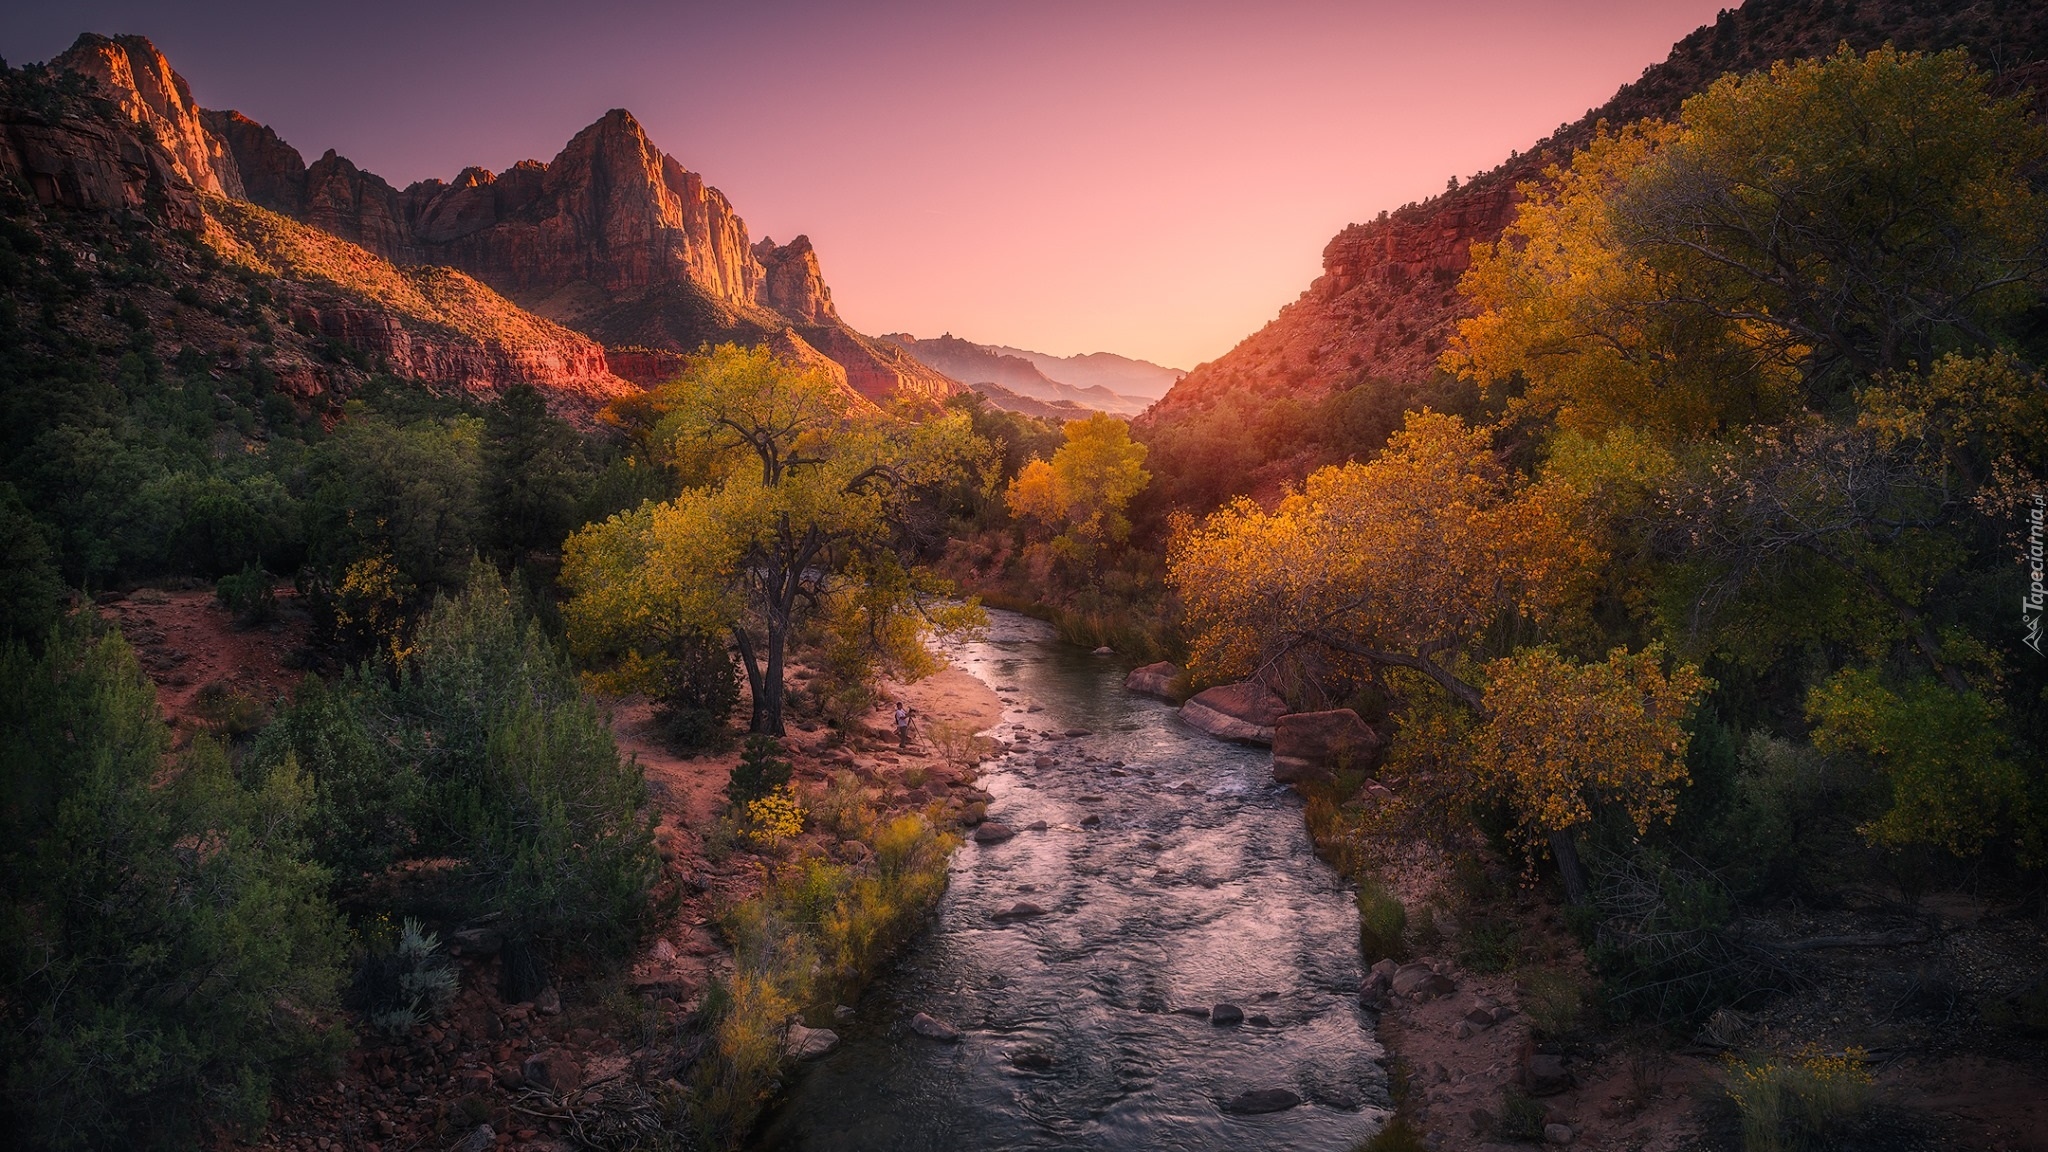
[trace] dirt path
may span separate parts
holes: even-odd
[[[291,588],[279,588],[276,618],[264,624],[242,629],[209,589],[169,591],[148,588],[109,597],[97,607],[101,617],[117,624],[158,689],[158,702],[178,748],[188,743],[195,732],[218,729],[231,698],[240,697],[256,710],[242,719],[252,723],[279,699],[289,695],[306,673],[286,666],[291,653],[305,644],[309,625]]]

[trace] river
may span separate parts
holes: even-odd
[[[1124,692],[1122,665],[1057,642],[1042,622],[995,611],[986,638],[952,648],[951,659],[998,690],[1007,710],[995,735],[1017,742],[1012,752],[983,766],[991,818],[1020,831],[1004,844],[967,844],[953,857],[950,887],[927,933],[862,997],[835,1053],[802,1068],[757,1135],[755,1148],[809,1152],[982,1152],[1053,1149],[1346,1151],[1377,1129],[1389,1107],[1381,1050],[1356,999],[1360,978],[1357,912],[1343,883],[1311,852],[1295,796],[1272,783],[1267,752],[1220,743],[1182,724],[1171,706]],[[1298,1094],[1302,1105],[1261,1115],[1225,1110],[1243,1092],[1272,1089]],[[922,1011],[963,1031],[959,1044],[942,1044],[909,1031],[907,1021]],[[1210,1023],[1208,1009],[1222,1003],[1240,1006],[1248,1022],[1230,1027]],[[1045,913],[1016,921],[996,916],[1025,900]]]

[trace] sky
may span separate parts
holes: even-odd
[[[297,0],[33,0],[0,6],[0,54],[12,64],[49,59],[85,30],[150,36],[209,108],[233,108],[270,125],[311,160],[330,147],[395,184],[553,156],[574,133],[613,107],[630,108],[658,145],[727,194],[755,239],[811,236],[841,315],[861,331],[956,335],[1063,355],[1106,350],[1184,368],[1217,357],[1299,295],[1319,273],[1321,249],[1338,230],[1485,170],[1605,101],[1731,0],[1256,0],[824,3],[476,0],[304,2]]]

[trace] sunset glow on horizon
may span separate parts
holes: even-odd
[[[49,59],[83,30],[147,35],[163,49],[207,108],[234,108],[274,128],[310,161],[330,147],[395,184],[552,155],[610,107],[630,108],[659,146],[728,195],[755,240],[810,235],[841,315],[860,331],[955,335],[1060,354],[1110,351],[1186,368],[1219,355],[1266,322],[1319,274],[1321,248],[1338,230],[1482,172],[1605,100],[1721,7],[1721,0],[1396,3],[819,4],[660,4],[599,0],[567,11],[528,2],[418,6],[366,0],[337,17],[328,5],[89,0],[0,13],[0,52],[11,62]]]

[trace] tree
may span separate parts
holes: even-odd
[[[1,1098],[0,1123],[36,1148],[161,1147],[196,1143],[202,1125],[226,1123],[251,1131],[264,1121],[272,1078],[331,1051],[321,1018],[334,1007],[343,931],[325,895],[327,873],[307,859],[303,835],[311,799],[306,778],[287,762],[238,780],[220,747],[202,740],[166,771],[167,738],[151,686],[119,635],[95,636],[72,620],[52,633],[40,658],[11,642],[0,648],[0,942]]]
[[[565,545],[563,581],[573,594],[564,614],[579,655],[606,663],[624,683],[660,673],[663,645],[679,635],[730,635],[752,690],[751,732],[782,735],[785,658],[795,629],[823,609],[861,558],[914,555],[939,526],[919,497],[955,485],[986,448],[971,436],[966,416],[954,411],[917,425],[858,408],[829,375],[782,364],[767,350],[724,345],[694,359],[674,390],[682,400],[663,421],[669,438],[705,449],[704,480],[670,502],[646,505],[582,530]],[[967,619],[938,607],[927,580],[910,582],[886,608],[946,627]]]
[[[1414,739],[1444,741],[1443,759],[1460,777],[1450,791],[1504,799],[1530,840],[1550,845],[1575,903],[1586,897],[1574,839],[1597,806],[1621,806],[1639,825],[1667,815],[1684,776],[1685,718],[1706,683],[1686,664],[1664,672],[1662,650],[1612,651],[1606,664],[1581,665],[1546,647],[1525,648],[1483,662],[1488,637],[1515,636],[1517,622],[1566,631],[1581,611],[1591,576],[1605,558],[1583,530],[1584,496],[1567,482],[1525,482],[1505,470],[1490,448],[1491,434],[1440,414],[1415,413],[1374,462],[1320,470],[1269,513],[1242,500],[1175,539],[1168,566],[1192,629],[1192,667],[1202,677],[1257,675],[1304,653],[1328,653],[1362,664],[1368,677],[1392,670],[1417,675],[1456,702],[1462,717],[1417,710]]]
[[[1767,74],[1724,78],[1684,105],[1679,120],[1606,131],[1531,196],[1498,244],[1478,246],[1461,287],[1480,307],[1445,353],[1444,366],[1496,389],[1524,388],[1520,404],[1580,432],[1629,423],[1677,440],[1696,438],[1755,421],[1774,422],[1801,405],[1827,411],[1871,375],[1931,365],[1944,350],[1982,350],[1996,343],[2001,326],[2037,299],[2048,260],[2048,206],[2029,177],[2048,150],[2048,133],[2031,121],[2021,100],[1993,100],[1963,51],[1921,55],[1884,50],[1774,66]]]
[[[573,428],[548,414],[544,397],[530,383],[511,386],[485,414],[481,453],[481,491],[489,544],[500,554],[515,562],[532,553],[554,551],[578,524],[578,512],[591,484],[591,469]]]
[[[1269,513],[1242,499],[1177,537],[1169,551],[1169,581],[1182,598],[1190,632],[1193,670],[1205,678],[1239,677],[1266,670],[1304,651],[1338,654],[1373,666],[1417,671],[1472,708],[1481,708],[1481,690],[1456,668],[1490,624],[1516,614],[1538,623],[1562,623],[1579,609],[1601,555],[1577,529],[1583,502],[1568,485],[1518,483],[1490,449],[1491,434],[1447,415],[1416,413],[1373,462],[1320,469]]]
[[[1685,724],[1703,691],[1712,686],[1691,665],[1679,663],[1666,673],[1662,649],[1654,645],[1637,654],[1614,648],[1604,663],[1578,663],[1542,646],[1489,662],[1485,671],[1484,723],[1471,729],[1468,742],[1475,786],[1505,799],[1525,840],[1550,846],[1572,903],[1584,903],[1588,887],[1574,841],[1601,808],[1619,808],[1640,834],[1674,814],[1677,790],[1687,783],[1686,752],[1691,739]]]
[[[1143,466],[1148,447],[1131,439],[1127,422],[1101,412],[1065,424],[1065,441],[1049,461],[1033,459],[1019,471],[1004,494],[1013,516],[1035,522],[1055,534],[1052,545],[1057,555],[1076,567],[1090,569],[1103,545],[1123,543],[1131,529],[1124,509],[1151,479]]]

